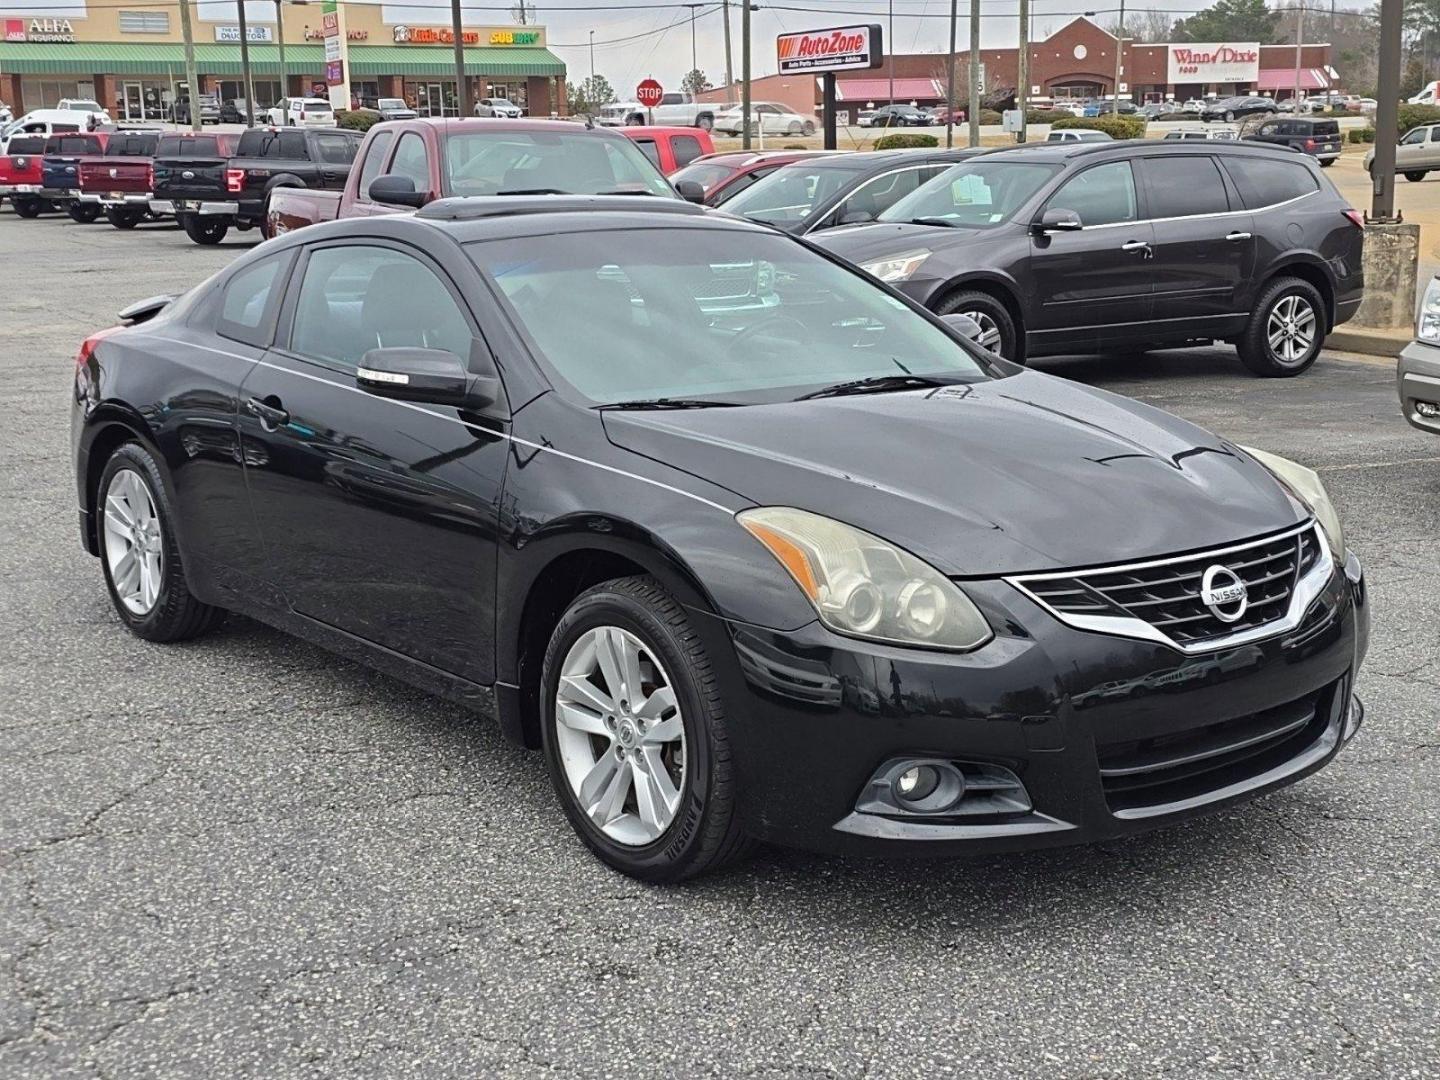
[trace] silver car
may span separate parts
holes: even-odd
[[[1404,175],[1408,181],[1417,182],[1422,181],[1429,171],[1440,170],[1440,125],[1431,124],[1412,128],[1398,142],[1395,153],[1395,174]],[[1375,151],[1373,147],[1364,155],[1363,166],[1368,174],[1371,170]]]
[[[1429,433],[1440,434],[1440,276],[1431,280],[1424,294],[1417,323],[1415,339],[1400,354],[1397,379],[1402,411],[1410,424]]]

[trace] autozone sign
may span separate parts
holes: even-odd
[[[780,73],[833,71],[874,68],[881,66],[884,57],[880,24],[849,26],[778,35],[777,40],[778,69]]]
[[[1257,81],[1259,70],[1259,43],[1187,43],[1167,45],[1168,68],[1167,82],[1171,84],[1186,82],[1211,83],[1240,83]]]

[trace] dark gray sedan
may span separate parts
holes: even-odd
[[[1425,292],[1416,326],[1416,337],[1401,353],[1398,366],[1398,389],[1404,415],[1409,423],[1420,430],[1440,435],[1440,278],[1432,278]]]

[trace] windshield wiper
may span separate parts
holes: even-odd
[[[574,193],[555,188],[530,188],[528,189],[519,189],[501,190],[495,193],[501,196],[532,195],[565,195]]]
[[[663,397],[651,399],[640,399],[602,404],[598,408],[602,410],[660,410],[693,409],[720,407],[740,407],[741,402],[693,398],[676,398]]]
[[[945,386],[968,381],[959,377],[902,374],[877,376],[837,383],[799,396],[795,400],[802,400]]]
[[[942,217],[930,216],[911,218],[910,223],[931,226],[937,226],[955,228],[960,227],[958,223]]]

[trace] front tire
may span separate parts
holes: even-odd
[[[708,133],[712,131],[714,126],[714,122],[711,116],[706,115],[698,118],[697,126],[699,129]]]
[[[143,211],[126,208],[106,208],[105,215],[107,220],[114,228],[122,230],[133,230],[142,218]]]
[[[1237,343],[1238,356],[1249,370],[1260,377],[1292,377],[1308,369],[1318,356],[1324,341],[1324,302],[1319,292],[1308,282],[1298,278],[1282,277],[1274,280],[1263,290],[1245,331]]]
[[[1417,183],[1423,181],[1427,175],[1427,171],[1408,171],[1403,174],[1406,180],[1410,182]]]
[[[942,315],[960,313],[971,318],[981,326],[982,336],[978,343],[990,351],[1012,361],[1023,362],[1022,353],[1018,346],[1018,333],[1013,318],[1003,303],[991,294],[976,290],[954,293],[941,304],[936,313]]]
[[[553,785],[571,825],[600,860],[627,875],[650,882],[673,882],[713,870],[743,854],[749,845],[739,819],[736,783],[720,689],[708,656],[683,607],[651,577],[637,576],[598,584],[572,603],[555,628],[544,658],[541,692],[542,739]]]
[[[212,246],[220,244],[228,233],[229,223],[222,218],[204,218],[192,214],[186,216],[183,226],[188,237],[195,243],[206,246]]]
[[[94,223],[99,217],[102,211],[101,207],[92,203],[81,203],[77,201],[71,201],[67,207],[67,212],[70,218],[77,223],[84,224]]]
[[[12,204],[17,215],[22,218],[29,219],[37,218],[42,211],[42,200],[31,198],[21,198],[12,200]]]
[[[102,567],[111,601],[122,621],[136,635],[154,642],[171,642],[196,637],[211,630],[224,616],[223,610],[200,602],[188,589],[173,525],[173,511],[156,461],[147,448],[133,441],[115,449],[101,475],[96,496],[96,523]]]
[[[1227,122],[1234,122],[1236,118],[1236,114],[1232,111],[1227,111],[1224,115],[1224,120]]]

